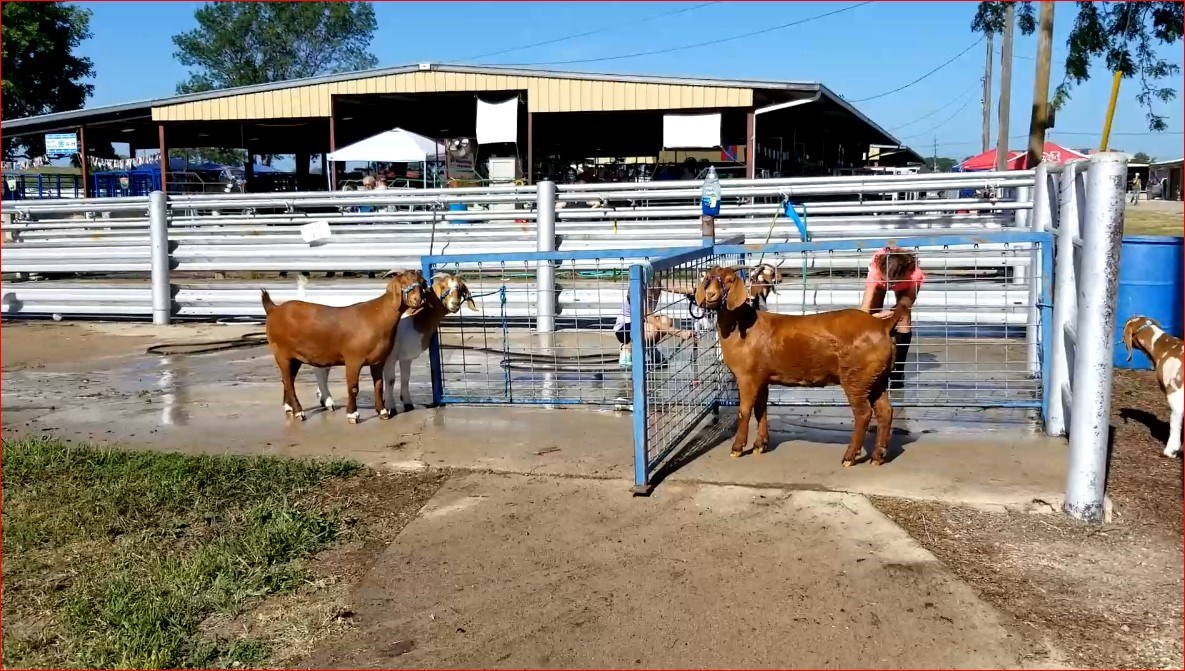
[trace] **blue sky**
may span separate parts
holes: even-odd
[[[427,62],[461,62],[487,64],[538,64],[531,67],[602,72],[819,81],[853,101],[907,84],[967,48],[976,38],[969,30],[975,2],[878,2],[800,25],[697,49],[588,63],[544,64],[649,52],[752,32],[829,12],[855,3],[774,2],[719,2],[670,16],[652,17],[705,3],[640,2],[522,3],[375,3],[378,27],[372,49],[382,66]],[[85,4],[93,11],[92,36],[80,49],[95,62],[95,93],[88,107],[171,95],[187,70],[174,60],[171,35],[193,28],[194,2],[105,2]],[[855,106],[926,156],[937,138],[939,154],[959,158],[978,153],[980,130],[979,80],[982,74],[985,47],[980,44],[942,70],[908,89]],[[1160,107],[1169,124],[1169,134],[1149,134],[1134,80],[1124,80],[1114,124],[1112,147],[1164,158],[1180,158],[1184,141],[1181,100]],[[1110,76],[1100,62],[1091,81],[1077,88],[1068,107],[1059,113],[1052,139],[1068,147],[1097,146],[1110,88]],[[1018,36],[1015,41],[1010,136],[1027,134],[1037,38]],[[1061,82],[1066,39],[1077,10],[1072,3],[1056,3],[1053,84]],[[479,55],[591,31],[595,34],[473,60]],[[1182,63],[1182,44],[1160,50],[1174,62]],[[1181,91],[1185,86],[1180,75],[1167,84]],[[998,97],[999,71],[998,54],[994,76]],[[997,115],[993,104],[993,143]]]

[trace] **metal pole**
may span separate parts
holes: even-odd
[[[170,264],[168,224],[168,207],[166,194],[162,191],[153,191],[149,198],[149,222],[151,265],[152,320],[154,325],[166,325],[170,324],[172,303],[170,279]]]
[[[556,184],[549,180],[544,180],[537,183],[537,206],[536,217],[537,239],[537,252],[554,252],[556,246],[555,221]],[[556,304],[555,277],[555,269],[552,261],[544,260],[537,263],[536,303],[538,332],[551,332],[555,330],[555,310]]]
[[[1092,522],[1103,522],[1113,364],[1112,360],[1113,338],[1116,318],[1119,260],[1123,227],[1126,156],[1118,153],[1109,152],[1092,155],[1086,178],[1086,198],[1080,273],[1077,342],[1073,375],[1068,477],[1063,511],[1071,517]]]
[[[1072,396],[1071,381],[1072,359],[1077,327],[1077,310],[1076,247],[1080,232],[1079,218],[1081,210],[1078,203],[1084,196],[1082,175],[1079,169],[1085,163],[1078,161],[1065,165],[1059,179],[1058,220],[1054,279],[1053,320],[1050,331],[1052,349],[1049,374],[1045,384],[1048,389],[1045,426],[1049,436],[1066,436]]]
[[[632,422],[634,450],[634,485],[630,490],[636,495],[649,495],[652,489],[649,480],[648,428],[646,386],[646,365],[645,324],[647,292],[642,265],[630,265],[629,295],[631,312],[631,332]]]
[[[1039,354],[1039,318],[1041,287],[1046,269],[1041,265],[1042,251],[1039,245],[1034,245],[1030,258],[1028,278],[1029,289],[1028,310],[1029,315],[1026,330],[1026,352],[1029,374],[1035,378],[1041,371],[1041,358]],[[1047,163],[1041,163],[1036,167],[1035,186],[1018,189],[1018,194],[1029,197],[1033,206],[1032,211],[1026,213],[1028,227],[1035,232],[1044,232],[1050,229],[1050,219]]]

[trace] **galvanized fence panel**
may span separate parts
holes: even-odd
[[[1042,345],[1041,330],[1051,305],[1052,278],[1041,269],[1052,267],[1052,235],[1025,231],[1005,231],[974,235],[924,236],[854,240],[834,240],[762,246],[717,245],[718,254],[745,254],[744,267],[766,262],[780,268],[783,277],[768,301],[769,311],[787,314],[805,314],[860,306],[865,288],[871,257],[877,250],[890,245],[915,253],[927,278],[911,311],[913,339],[905,366],[904,388],[893,397],[896,406],[1042,408]],[[846,399],[838,388],[809,389],[787,388],[771,391],[770,405],[848,406]],[[1000,259],[1007,258],[1028,266],[1036,249],[1039,262],[1027,275],[1032,286],[1013,284],[1001,269]],[[894,293],[888,290],[883,307],[894,306]]]
[[[963,235],[816,241],[776,244],[724,244],[651,262],[652,272],[640,265],[632,275],[631,296],[666,296],[673,284],[680,287],[672,294],[681,297],[710,267],[731,266],[746,270],[766,262],[780,268],[781,276],[767,302],[767,310],[787,314],[805,314],[860,306],[871,254],[889,245],[915,252],[927,277],[912,311],[913,344],[906,362],[903,388],[893,391],[894,406],[924,407],[1040,409],[1044,406],[1045,374],[1050,357],[1046,329],[1052,318],[1052,276],[1041,269],[1052,268],[1054,239],[1048,232],[1010,231]],[[663,356],[661,348],[633,347],[635,387],[644,399],[635,398],[635,490],[648,492],[657,472],[711,440],[699,433],[709,412],[737,404],[736,386],[720,355],[711,311],[699,318],[697,326],[711,331],[695,340],[696,345],[675,345],[673,356]],[[849,405],[839,388],[770,387],[769,406],[816,407]],[[687,328],[680,320],[686,300],[664,301],[651,299],[643,313],[636,307],[634,320],[674,318],[673,329]],[[997,256],[1037,259],[1026,285],[1010,284],[1000,271]],[[643,327],[635,322],[633,339],[637,344]],[[885,308],[894,305],[892,292],[887,292]],[[701,380],[712,380],[713,384],[700,387]]]
[[[463,278],[473,297],[478,312],[462,311],[443,320],[432,348],[437,402],[477,404],[588,405],[624,408],[629,404],[629,370],[619,363],[620,346],[614,326],[628,291],[627,270],[631,264],[669,253],[661,248],[572,252],[538,252],[473,255],[424,256],[423,268],[426,278],[445,271]]]

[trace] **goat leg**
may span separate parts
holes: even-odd
[[[741,457],[748,442],[748,433],[750,416],[758,393],[758,386],[746,380],[743,384],[738,378],[738,387],[739,397],[736,433],[731,448],[730,457]]]
[[[873,409],[877,422],[875,444],[871,459],[873,465],[879,466],[883,464],[886,455],[892,432],[893,410],[888,393],[881,389],[873,404]]]
[[[758,436],[753,449],[753,454],[758,455],[762,454],[768,449],[769,437],[768,412],[769,385],[765,384],[759,390],[756,397],[753,411],[758,424]]]
[[[1167,457],[1174,457],[1181,452],[1182,446],[1182,422],[1185,417],[1185,403],[1182,403],[1182,395],[1180,390],[1179,390],[1169,397],[1171,411],[1170,418],[1170,434],[1163,455]]]
[[[404,412],[412,411],[414,408],[410,391],[410,380],[412,361],[411,359],[402,359],[399,361],[400,373],[400,398],[402,402]]]
[[[854,415],[854,425],[849,445],[843,457],[842,464],[845,468],[853,465],[862,448],[863,444],[872,415],[872,410],[869,402],[867,388],[861,388],[856,385],[845,384],[843,387]]]
[[[359,414],[357,408],[357,398],[359,390],[359,380],[362,363],[357,361],[347,361],[345,365],[346,372],[347,394],[347,422],[355,425],[359,419]]]
[[[301,361],[276,354],[275,358],[282,377],[285,414],[304,421],[305,415],[295,393],[295,377],[301,365]]]
[[[372,365],[369,367],[371,373],[374,392],[374,406],[378,412],[379,418],[383,420],[388,419],[391,415],[384,402],[384,392],[383,365]]]

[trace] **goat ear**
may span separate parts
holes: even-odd
[[[403,271],[392,269],[383,274],[381,278],[386,279],[398,274]]]
[[[471,311],[477,312],[478,310],[472,296],[468,296],[465,302],[465,307]]]
[[[726,307],[730,310],[737,310],[750,300],[746,287],[737,274],[732,273],[726,281],[728,283],[726,301]]]
[[[1123,340],[1127,353],[1127,360],[1129,363],[1132,359],[1133,353],[1133,340],[1134,330],[1130,321],[1125,326],[1123,333]]]

